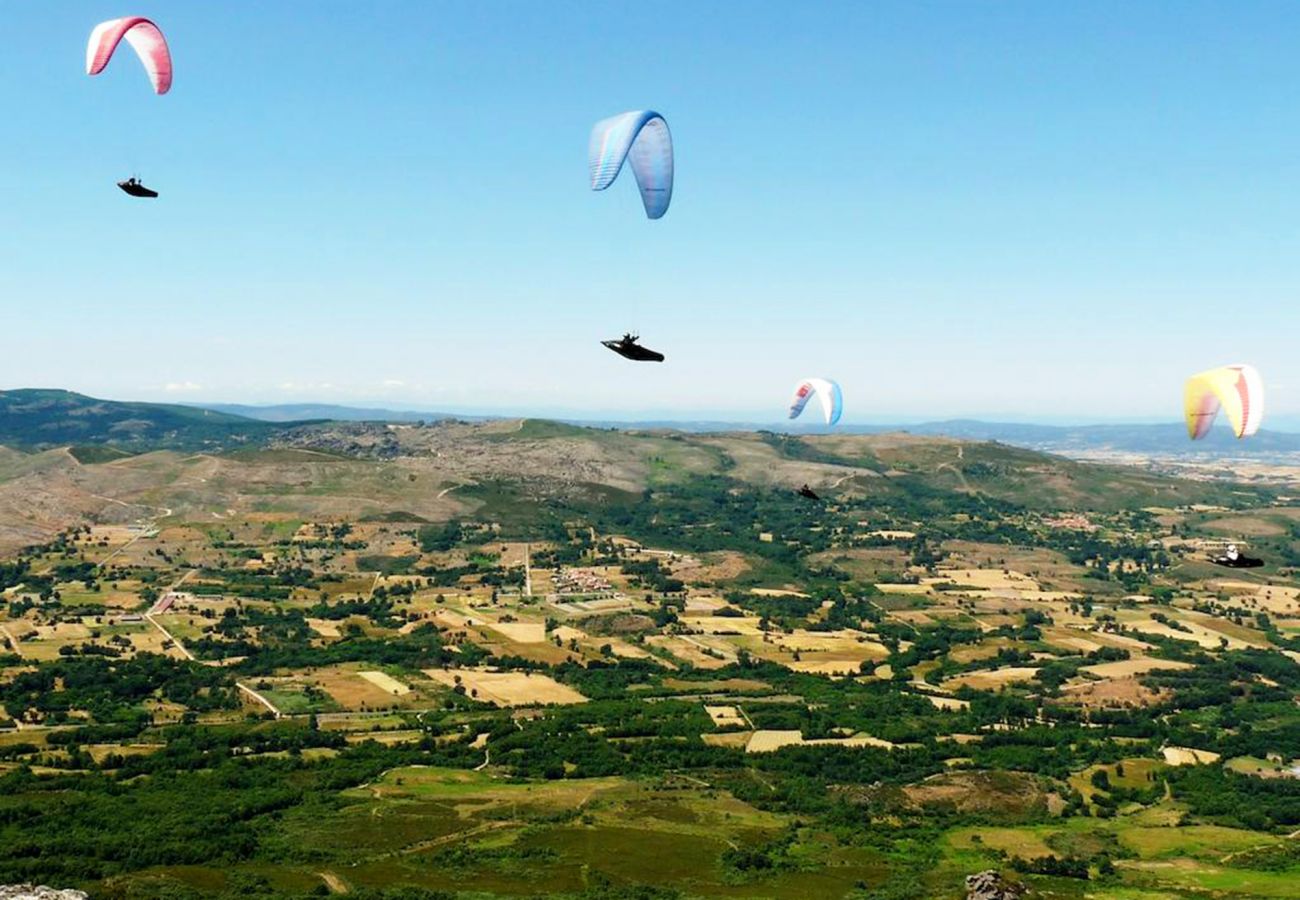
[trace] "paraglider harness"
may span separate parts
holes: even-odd
[[[142,198],[156,198],[158,193],[144,186],[136,177],[132,176],[131,178],[117,183],[120,189],[129,195]]]

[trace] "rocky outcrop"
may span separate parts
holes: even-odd
[[[0,885],[0,900],[89,900],[89,895],[82,891],[70,889],[56,889],[44,886],[39,886],[28,884],[20,885]]]
[[[967,893],[967,900],[1020,900],[1022,895],[1020,887],[1004,880],[996,870],[986,870],[966,877],[965,882]]]

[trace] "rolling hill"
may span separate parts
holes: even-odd
[[[178,405],[102,400],[63,390],[49,389],[20,389],[0,392],[0,445],[28,449],[86,445],[106,445],[129,451],[163,449],[194,450],[256,445],[282,429],[279,425],[215,411]]]
[[[57,443],[51,435],[109,441],[129,435],[118,443],[0,454],[0,521],[10,525],[0,542],[20,545],[81,520],[133,522],[157,514],[209,522],[254,512],[320,520],[397,517],[437,522],[459,517],[525,526],[561,509],[584,515],[636,506],[648,497],[659,502],[743,494],[781,503],[804,483],[826,496],[897,507],[911,505],[923,516],[925,503],[957,504],[976,513],[1012,506],[1030,510],[1114,510],[1211,504],[1233,507],[1265,498],[1268,488],[1170,477],[1132,467],[1085,463],[1001,444],[913,434],[798,436],[748,432],[696,434],[662,430],[620,431],[533,420],[503,420],[485,423],[449,421],[421,425],[345,422],[307,423],[284,427],[189,411],[171,420],[171,408],[139,404],[111,404],[60,394],[5,423],[3,433],[20,446]],[[134,444],[143,451],[129,455],[105,451]],[[172,445],[143,453],[152,438]],[[78,428],[65,423],[81,415],[91,424]],[[19,430],[15,422],[32,423],[33,432]]]

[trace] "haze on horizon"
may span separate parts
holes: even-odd
[[[1268,380],[1269,428],[1300,415],[1295,353],[1300,134],[1291,112],[1300,82],[1300,9],[1284,3],[1206,3],[1065,9],[1034,4],[753,4],[740,16],[722,3],[611,7],[390,3],[375,11],[340,2],[288,5],[151,3],[137,9],[165,28],[177,63],[173,92],[154,98],[133,59],[89,80],[79,58],[91,25],[125,10],[97,1],[10,9],[15,40],[0,57],[0,95],[12,124],[0,153],[11,184],[0,213],[0,289],[10,327],[0,387],[53,386],[116,399],[257,403],[315,402],[425,410],[620,418],[780,420],[793,382],[816,373],[844,385],[846,424],[965,417],[1050,421],[1177,420],[1182,379],[1201,368],[1250,360]],[[678,180],[669,214],[649,223],[627,178],[598,195],[586,187],[586,135],[595,119],[640,106],[663,112],[674,132]],[[597,343],[631,329],[669,357],[663,366],[625,363]],[[157,203],[131,202],[112,183],[134,173],[163,192]]]

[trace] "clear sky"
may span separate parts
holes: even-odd
[[[872,422],[960,415],[1044,420],[1177,419],[1184,376],[1214,365],[1248,360],[1262,369],[1277,417],[1300,416],[1300,6],[1292,2],[1044,3],[424,2],[13,2],[0,66],[1,164],[9,179],[0,206],[0,387],[59,386],[109,398],[268,403],[309,401],[472,412],[778,420],[799,377],[822,374],[844,385],[846,422]],[[586,142],[593,121],[635,107],[661,111],[675,136],[677,176],[672,207],[661,221],[645,220],[629,171],[600,195],[587,186]],[[172,93],[157,98],[127,47],[97,79],[84,75],[84,43],[94,23],[131,12],[152,16],[168,35],[176,65]],[[631,329],[669,357],[664,365],[626,363],[597,343]],[[163,194],[157,202],[128,199],[113,183],[134,173]]]

